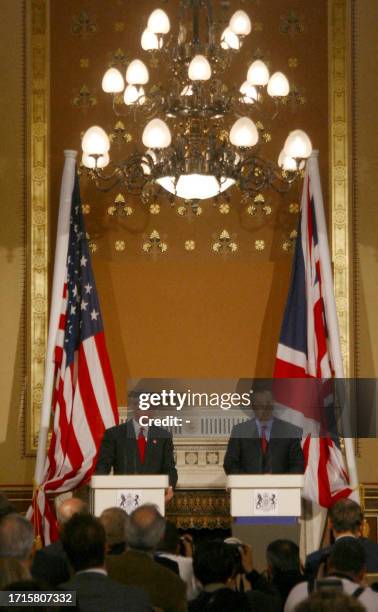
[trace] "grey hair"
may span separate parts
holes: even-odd
[[[160,513],[156,505],[150,504],[144,504],[132,512],[126,523],[126,537],[127,545],[133,549],[148,552],[155,550],[164,533],[165,527],[165,520]],[[150,516],[150,520],[146,520],[146,511]]]
[[[26,560],[32,552],[34,541],[34,530],[30,521],[19,514],[14,513],[6,516],[0,521],[0,557],[10,557],[21,560]]]

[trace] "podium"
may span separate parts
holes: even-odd
[[[271,474],[245,475],[230,475],[227,479],[227,487],[231,492],[231,517],[247,517],[259,519],[251,522],[262,522],[261,518],[269,519],[276,517],[301,517],[301,491],[303,487],[304,475],[290,474],[281,475]]]
[[[230,475],[227,479],[227,487],[230,491],[231,503],[231,516],[234,517],[232,529],[232,534],[243,542],[251,545],[253,549],[253,556],[256,569],[263,571],[266,567],[266,547],[272,541],[279,538],[289,539],[299,544],[300,529],[299,524],[299,519],[301,515],[301,491],[304,482],[303,475],[286,474],[282,475],[269,474],[251,475]]]
[[[169,485],[168,475],[115,475],[99,476],[93,476],[90,482],[90,509],[93,514],[97,516],[101,514],[106,508],[117,506],[122,508],[129,514],[139,506],[146,503],[150,503],[156,505],[163,516],[165,515],[165,490]]]

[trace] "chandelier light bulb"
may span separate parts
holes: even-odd
[[[275,72],[270,78],[268,83],[267,90],[268,95],[272,97],[284,97],[288,95],[290,90],[289,82],[286,76],[281,72]]]
[[[234,146],[241,147],[247,147],[249,148],[254,146],[257,144],[259,137],[258,131],[253,121],[247,117],[241,117],[234,123],[230,131],[230,136],[229,134],[230,141]]]
[[[247,81],[245,81],[240,88],[240,93],[243,94],[243,102],[247,104],[252,104],[256,101],[258,100],[258,93],[255,87],[252,85]]]
[[[96,161],[94,157],[89,155],[85,153],[83,153],[82,157],[82,161],[83,165],[87,168],[94,169],[96,168]],[[109,153],[105,153],[97,159],[97,168],[102,168],[106,167],[109,163],[110,159],[109,157]]]
[[[312,144],[310,139],[306,133],[302,130],[298,129],[291,132],[287,138],[284,145],[284,151],[287,156],[296,159],[307,159],[310,155],[312,151]]]
[[[157,35],[153,32],[148,29],[145,29],[141,37],[141,43],[142,49],[146,51],[159,50],[162,46],[163,41],[159,39]]]
[[[134,59],[129,65],[126,72],[126,80],[128,84],[133,85],[143,85],[147,83],[149,79],[149,75],[148,70],[145,63],[138,59]]]
[[[226,50],[232,49],[235,50],[239,50],[241,45],[239,37],[228,27],[223,32],[221,36],[221,47]]]
[[[292,172],[296,172],[298,168],[296,162],[294,158],[290,157],[286,154],[284,149],[282,149],[278,158],[278,166],[283,169],[283,170]]]
[[[191,61],[189,65],[188,72],[189,79],[193,81],[203,81],[211,79],[211,73],[212,73],[210,64],[207,59],[204,55],[196,55]]]
[[[177,182],[176,189],[176,193],[178,197],[188,200],[197,199],[207,199],[215,196],[220,193],[220,186],[216,177],[212,175],[200,174],[186,174],[180,176]]]
[[[251,31],[252,26],[251,21],[247,13],[242,10],[237,10],[232,16],[229,23],[230,28],[236,35],[241,36],[247,36]]]
[[[269,78],[269,71],[265,63],[261,60],[255,60],[250,66],[247,75],[247,80],[251,85],[258,86],[264,86],[268,84]]]
[[[142,139],[143,144],[147,148],[155,149],[160,148],[165,148],[169,146],[171,142],[171,133],[166,123],[160,119],[156,118],[150,121],[146,126],[143,132]]]
[[[124,97],[124,101],[126,105],[132,105],[138,103],[143,104],[145,100],[145,92],[142,86],[138,88],[134,85],[129,85],[125,88]]]
[[[96,125],[89,128],[85,133],[82,140],[82,148],[83,152],[87,155],[103,155],[109,151],[110,146],[110,142],[108,136],[104,130],[99,126]]]
[[[123,76],[119,70],[113,67],[106,71],[102,80],[102,88],[104,92],[109,93],[118,93],[123,91],[125,85]]]
[[[147,26],[149,31],[155,34],[167,34],[170,29],[170,21],[168,16],[163,9],[155,9],[151,14],[148,20],[148,24]]]
[[[192,96],[193,94],[193,87],[190,83],[190,85],[186,85],[181,92],[180,96]]]

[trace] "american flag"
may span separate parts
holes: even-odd
[[[281,417],[303,428],[302,446],[305,458],[304,496],[323,507],[329,507],[340,498],[350,496],[351,490],[335,426],[336,421],[334,407],[334,358],[337,353],[341,356],[339,343],[338,328],[329,333],[332,325],[337,327],[336,315],[331,321],[329,314],[335,305],[332,283],[325,283],[325,270],[331,274],[328,246],[325,251],[320,248],[319,239],[320,223],[324,223],[323,234],[326,239],[326,232],[317,163],[317,158],[309,160],[305,176],[300,217],[292,269],[292,274],[276,358],[274,374],[275,382],[275,398],[281,410]],[[320,189],[314,189],[315,180]]]
[[[48,501],[47,494],[70,491],[87,483],[94,470],[98,451],[105,429],[118,423],[118,411],[114,383],[105,341],[104,331],[83,218],[78,176],[75,171],[75,177],[69,223],[69,234],[63,286],[61,290],[61,306],[58,329],[48,331],[55,334],[55,384],[52,403],[54,421],[50,446],[47,454],[42,482],[34,494],[31,517],[35,526],[35,532],[47,543],[56,539],[57,535],[54,513]]]

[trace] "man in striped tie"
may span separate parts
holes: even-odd
[[[106,430],[101,445],[97,461],[95,474],[109,474],[113,468],[114,474],[168,474],[170,486],[166,496],[166,502],[170,500],[173,495],[173,489],[177,482],[177,474],[174,457],[172,437],[169,431],[157,425],[141,425],[139,421],[140,416],[147,414],[139,409],[139,399],[140,393],[130,393],[129,398],[129,404],[128,408],[133,416],[127,422]]]
[[[275,415],[270,381],[263,379],[254,381],[252,396],[253,418],[234,426],[229,440],[224,462],[224,467],[226,474],[256,474],[267,473],[278,474],[282,473],[301,474],[304,470],[304,459],[301,444],[302,433],[300,429],[289,423],[280,419]]]

